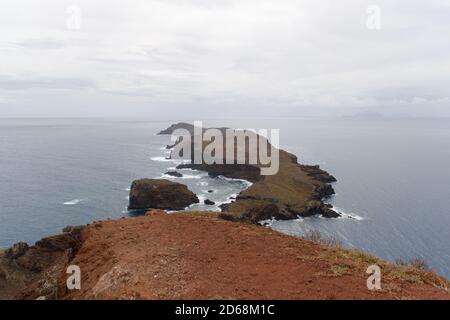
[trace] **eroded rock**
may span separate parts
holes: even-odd
[[[168,171],[166,172],[165,173],[165,174],[170,176],[177,177],[183,177],[183,174],[180,173],[176,171]]]
[[[178,183],[163,179],[141,179],[133,182],[131,186],[129,208],[131,210],[138,210],[154,208],[155,209],[176,210],[180,210],[184,209],[190,205],[199,202],[198,197],[183,184]]]

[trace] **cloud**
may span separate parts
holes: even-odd
[[[65,46],[64,42],[57,40],[53,39],[39,38],[36,38],[32,39],[27,39],[23,40],[13,43],[14,45],[25,48],[42,49],[59,49],[64,47]]]
[[[339,1],[287,0],[274,1],[254,0],[230,0],[222,1],[200,0],[137,0],[126,2],[100,0],[94,1],[80,0],[76,3],[81,9],[81,29],[71,31],[66,25],[68,3],[55,0],[18,0],[4,5],[0,14],[0,57],[4,76],[0,78],[0,91],[24,90],[13,99],[20,110],[27,110],[27,104],[38,99],[51,100],[52,89],[63,88],[77,91],[77,102],[68,101],[57,111],[62,114],[104,112],[104,105],[119,100],[131,113],[135,104],[137,112],[155,116],[154,105],[159,106],[157,114],[165,107],[180,106],[180,112],[187,108],[215,108],[217,116],[225,109],[238,115],[245,108],[258,108],[262,112],[276,108],[321,114],[346,114],[357,109],[378,109],[388,112],[404,111],[405,104],[409,104],[408,112],[448,113],[445,104],[450,94],[450,44],[447,39],[450,28],[448,1],[430,0],[426,4],[417,0]],[[381,30],[369,30],[366,25],[368,5],[375,3],[381,8]],[[40,113],[33,102],[32,112]],[[23,14],[14,16],[20,7]]]
[[[3,90],[16,90],[39,89],[74,89],[95,88],[95,83],[91,81],[81,79],[61,78],[37,78],[27,77],[21,79],[3,76],[0,76],[0,88]]]

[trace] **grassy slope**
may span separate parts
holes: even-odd
[[[307,175],[296,163],[292,162],[292,156],[286,152],[280,151],[280,166],[279,171],[276,175],[266,176],[241,193],[240,196],[245,197],[251,197],[259,200],[239,200],[227,207],[227,211],[241,213],[246,211],[257,205],[267,204],[274,202],[282,208],[286,205],[288,205],[295,209],[301,209],[313,198],[314,192],[314,179]]]

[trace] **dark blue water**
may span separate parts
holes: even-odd
[[[280,128],[280,146],[300,156],[300,162],[320,165],[339,179],[334,186],[337,194],[330,202],[342,211],[360,219],[334,219],[310,218],[272,223],[272,227],[289,234],[298,235],[313,229],[338,238],[347,246],[359,248],[389,260],[423,258],[433,270],[450,278],[450,142],[450,121],[437,120],[288,119],[278,120],[236,120],[206,121],[211,126],[225,126],[247,128]],[[175,163],[164,161],[165,151],[161,148],[170,141],[168,137],[154,135],[160,130],[168,126],[169,122],[118,120],[0,120],[0,247],[6,247],[18,241],[32,242],[69,224],[80,224],[102,219],[126,216],[128,188],[133,179],[145,177],[158,177]],[[202,172],[185,171],[186,178],[178,180],[186,184],[202,198],[207,197],[219,202],[224,201],[244,187],[244,183],[208,178]],[[215,190],[215,194],[206,194],[210,188]]]
[[[177,162],[164,160],[167,155],[165,147],[170,141],[170,137],[155,134],[168,126],[168,122],[93,120],[69,120],[65,119],[45,120],[0,120],[0,147],[2,151],[0,161],[0,247],[6,247],[18,241],[33,242],[50,233],[59,232],[64,226],[89,223],[95,220],[127,216],[128,195],[131,182],[139,178],[162,178],[171,179],[185,184],[203,200],[207,198],[216,202],[216,206],[194,205],[189,209],[199,209],[218,210],[218,206],[248,186],[246,182],[207,177],[206,173],[190,170],[181,170],[184,178],[174,178],[162,175],[167,170],[176,166]],[[214,189],[214,193],[207,192]]]

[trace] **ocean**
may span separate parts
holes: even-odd
[[[335,208],[344,214],[343,218],[329,219],[315,217],[286,221],[271,221],[270,227],[290,235],[301,235],[310,230],[319,230],[323,235],[337,238],[345,246],[359,249],[391,261],[419,258],[425,260],[432,270],[450,279],[450,157],[450,120],[412,119],[312,118],[292,118],[288,119],[228,119],[203,121],[205,126],[226,126],[234,128],[280,129],[280,147],[297,155],[302,164],[318,164],[338,179],[333,185],[337,194],[328,200]],[[167,160],[166,145],[171,142],[169,136],[157,136],[157,132],[178,121],[90,119],[0,119],[0,247],[8,247],[19,240],[31,243],[47,235],[59,232],[64,226],[84,224],[94,221],[133,215],[127,211],[129,187],[135,178],[168,178],[185,184],[199,196],[200,200],[209,199],[215,202],[215,206],[195,205],[189,209],[218,211],[220,204],[229,201],[249,184],[244,181],[209,177],[203,172],[182,169],[183,178],[169,177],[163,174],[177,165],[175,161]]]

